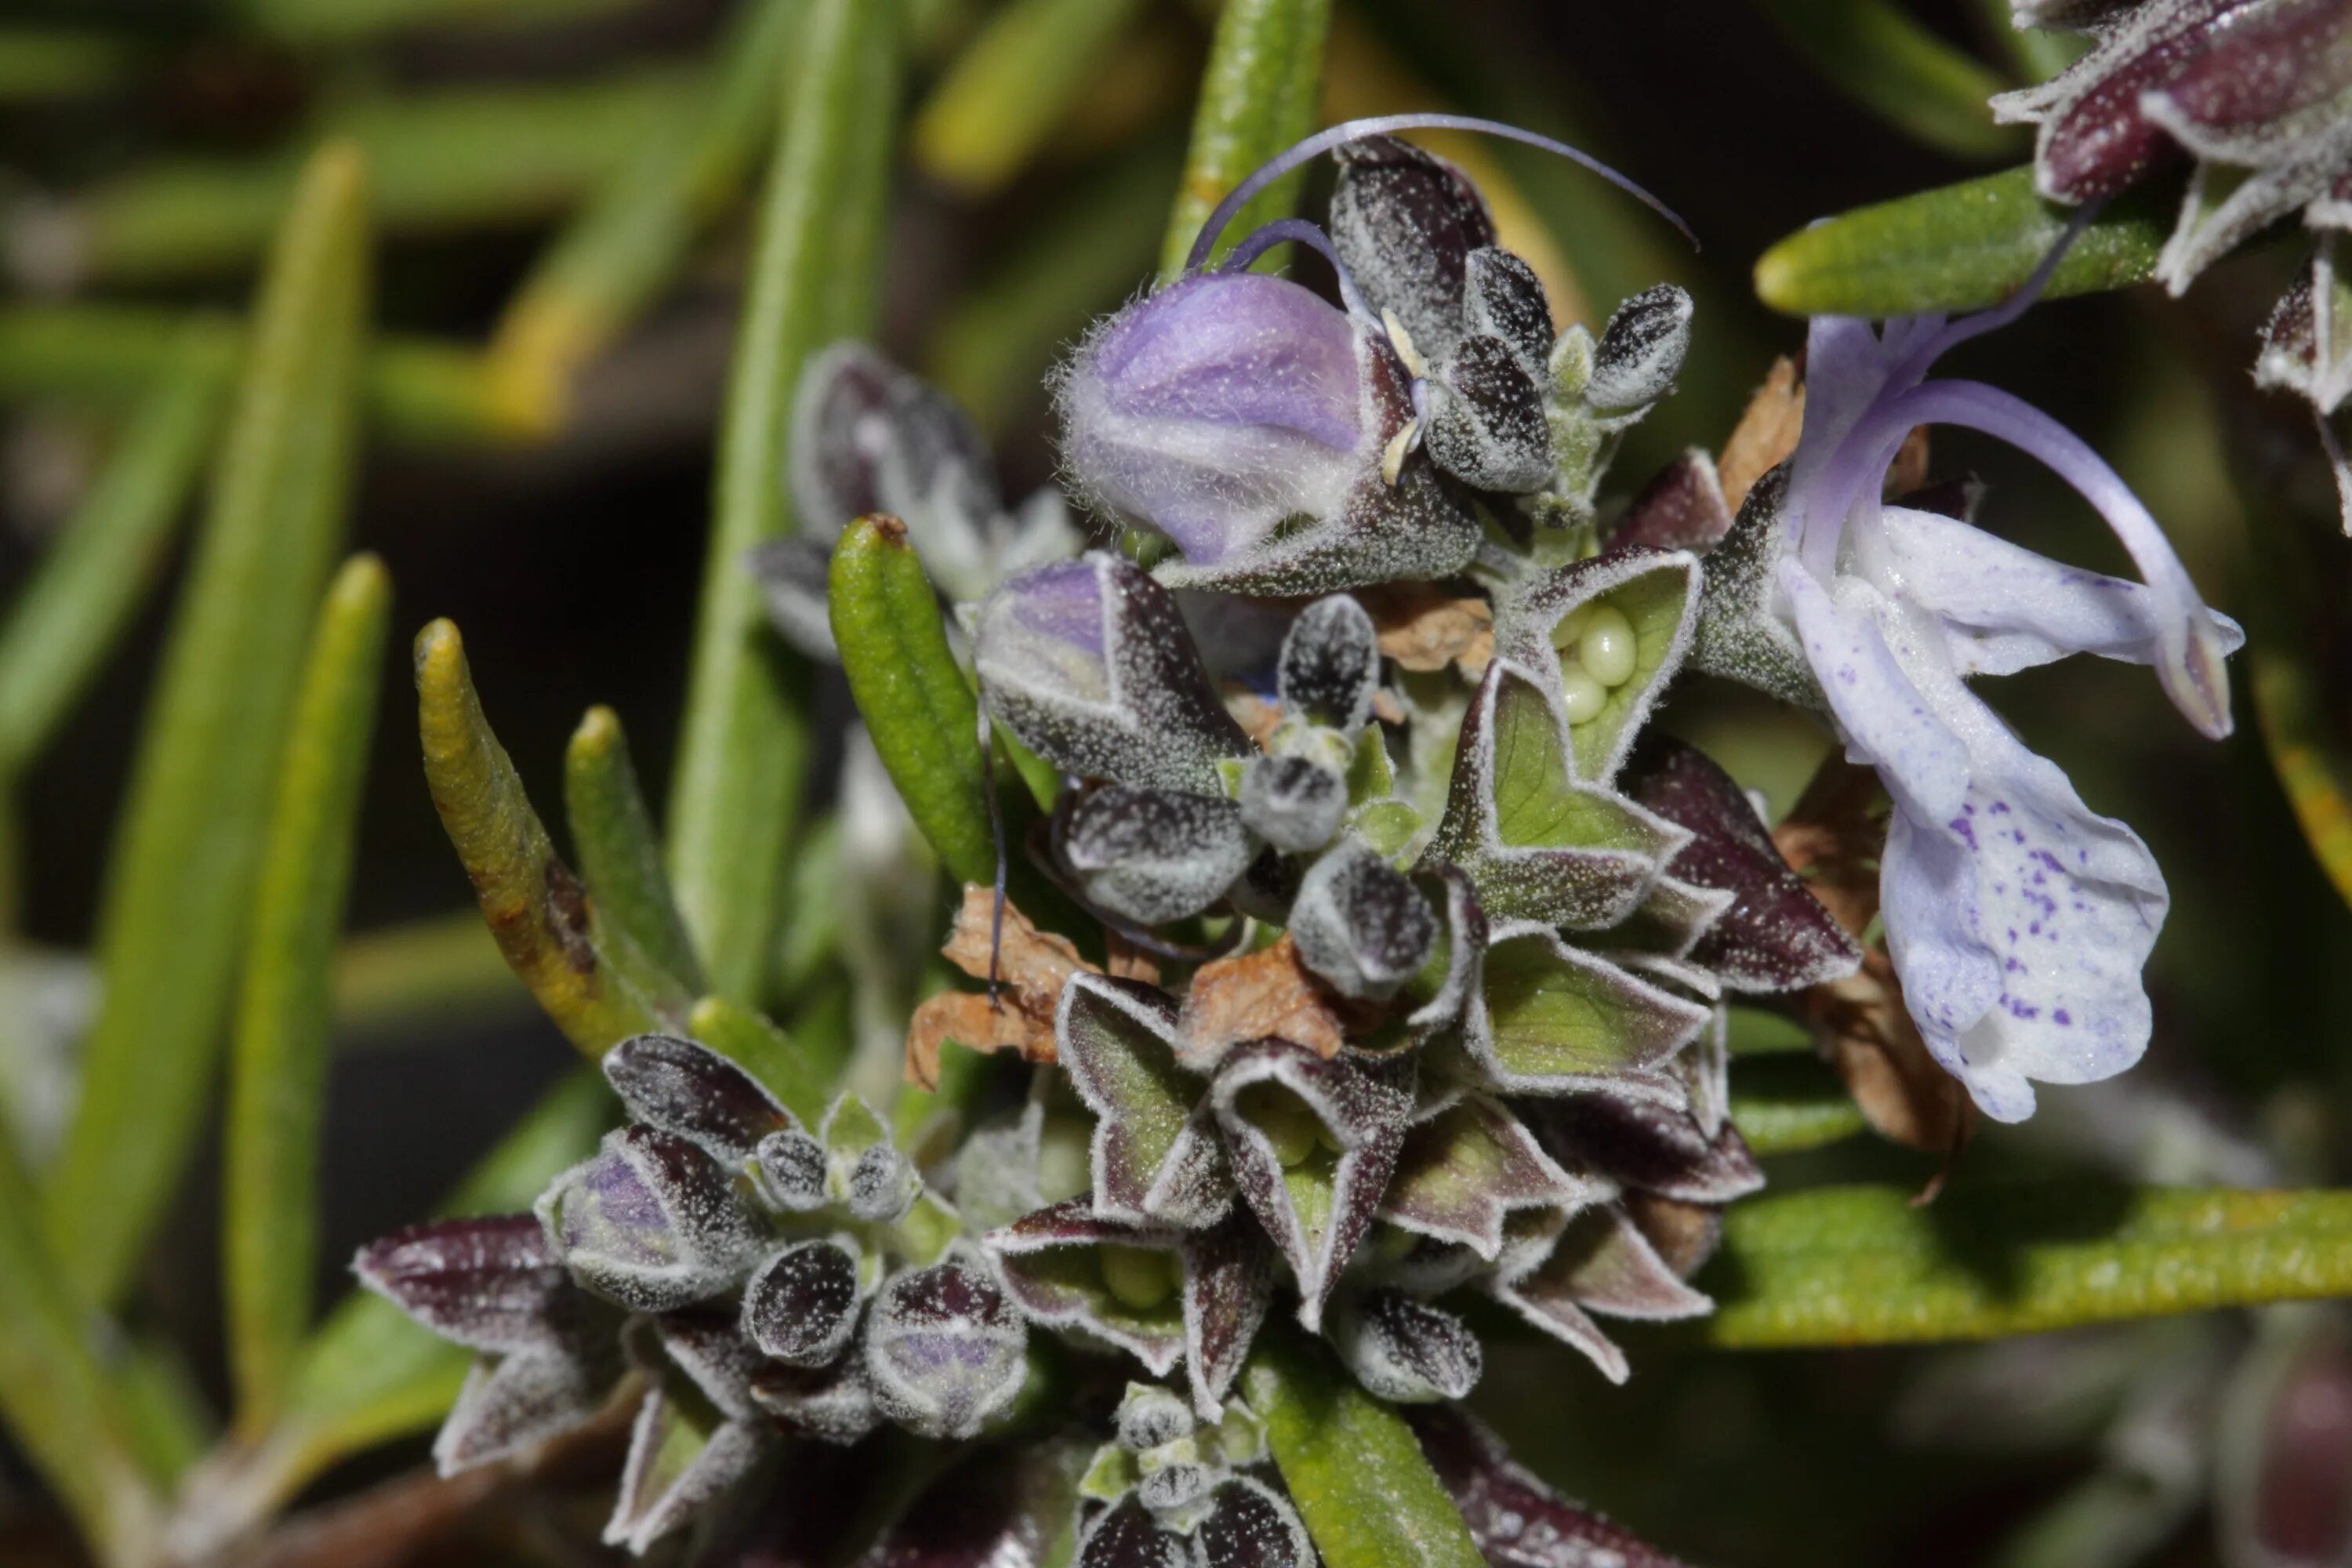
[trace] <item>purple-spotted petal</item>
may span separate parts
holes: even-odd
[[[1313,1330],[1345,1264],[1368,1228],[1398,1155],[1413,1107],[1412,1058],[1328,1058],[1283,1040],[1266,1039],[1237,1047],[1224,1058],[1213,1084],[1212,1100],[1241,1194],[1290,1265],[1301,1297],[1300,1321]]]
[[[1882,901],[1889,948],[1904,982],[1906,1001],[1932,1055],[1967,1086],[1981,1110],[2000,1121],[2021,1121],[2034,1107],[2031,1080],[2077,1084],[2114,1076],[2137,1061],[2147,1040],[2151,1012],[2139,975],[2168,906],[2164,879],[2144,844],[2125,825],[2091,814],[2056,765],[2023,748],[1988,710],[1970,725],[1973,778],[1955,813],[1941,821],[1897,813],[1883,862]]]

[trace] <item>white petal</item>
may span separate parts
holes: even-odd
[[[1852,760],[1876,767],[1900,805],[1925,819],[1940,822],[1957,813],[1967,784],[1969,763],[1966,746],[1933,708],[1886,641],[1869,602],[1879,598],[1869,587],[1849,579],[1840,585],[1845,596],[1836,600],[1797,561],[1786,560],[1779,574],[1810,664],[1843,733]]]
[[[1961,675],[2005,675],[2082,651],[2131,663],[2152,664],[2158,657],[2167,602],[2145,584],[2065,565],[1960,521],[1909,509],[1887,507],[1882,518],[1906,595],[1941,617],[1953,666]],[[2223,654],[2234,653],[2245,640],[2236,623],[2216,614]]]
[[[2021,1121],[2034,1109],[2032,1082],[2083,1083],[2110,1077],[2134,1065],[2146,1047],[2151,1017],[2140,974],[2168,906],[2164,882],[2145,845],[2125,825],[2091,814],[2055,763],[2029,752],[1986,710],[1966,728],[1974,774],[1957,812],[1943,821],[1899,814],[1883,862],[1882,900],[1890,952],[1904,980],[1907,1003],[1933,1055],[1967,1086],[1983,1111],[1999,1121]]]

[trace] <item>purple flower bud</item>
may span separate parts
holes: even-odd
[[[935,1438],[969,1438],[1009,1405],[1024,1382],[1027,1369],[1025,1324],[982,1268],[953,1261],[901,1273],[887,1283],[874,1303],[865,1341],[865,1364],[876,1402],[887,1415],[919,1435]]]
[[[560,1176],[535,1207],[550,1241],[577,1280],[590,1291],[635,1311],[670,1311],[709,1298],[740,1280],[759,1242],[757,1226],[737,1195],[734,1178],[695,1142],[645,1124],[635,1124],[608,1134],[598,1155]]]
[[[766,1355],[794,1366],[809,1368],[831,1365],[847,1346],[856,1325],[861,1300],[858,1256],[849,1246],[835,1240],[813,1240],[791,1247],[777,1255],[752,1280],[744,1296],[741,1324],[744,1334]]]
[[[1186,277],[1112,318],[1077,352],[1061,388],[1066,461],[1087,498],[1129,522],[1169,537],[1193,566],[1223,565],[1253,550],[1289,519],[1337,520],[1360,485],[1378,482],[1382,449],[1411,416],[1402,365],[1369,327],[1298,284],[1257,273],[1202,273]]]
[[[1341,1298],[1335,1313],[1330,1338],[1360,1383],[1375,1396],[1396,1403],[1424,1403],[1465,1397],[1477,1382],[1483,1368],[1483,1353],[1477,1338],[1458,1317],[1398,1291],[1382,1289]]]
[[[1162,924],[1198,913],[1214,902],[1248,867],[1255,851],[1244,829],[1242,810],[1223,796],[1108,785],[1086,797],[1069,813],[1058,840],[1062,856],[1087,898],[1108,912],[1147,926]]]
[[[1010,579],[982,604],[975,634],[975,661],[990,711],[1031,748],[1066,773],[1129,784],[1222,795],[1218,760],[1247,758],[1255,750],[1216,698],[1175,603],[1167,591],[1124,560],[1097,552],[1076,561],[1031,570]]]

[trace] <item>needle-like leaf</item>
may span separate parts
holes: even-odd
[[[242,1425],[250,1432],[268,1423],[281,1397],[310,1318],[320,1211],[319,1144],[329,1049],[332,963],[352,872],[355,829],[386,638],[391,588],[381,561],[363,554],[348,563],[331,584],[320,613],[282,764],[256,897],[232,1045],[228,1113],[225,1138],[224,1261],[228,1341]]]
[[[1318,112],[1326,39],[1330,27],[1331,0],[1228,0],[1222,5],[1192,129],[1190,153],[1162,248],[1162,272],[1171,277],[1180,270],[1202,223],[1219,202],[1258,166],[1309,132]],[[1303,178],[1295,174],[1270,186],[1238,214],[1227,233],[1235,239],[1266,222],[1292,213]]]
[[[189,579],[181,597],[111,861],[97,942],[104,1001],[84,1047],[84,1091],[46,1194],[51,1240],[76,1289],[100,1304],[118,1293],[175,1186],[205,1108],[270,803],[269,784],[301,671],[301,645],[341,534],[357,425],[357,374],[368,294],[366,183],[363,163],[351,148],[332,145],[313,157],[281,234],[260,294],[250,354]]]

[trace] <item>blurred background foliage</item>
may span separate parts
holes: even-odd
[[[226,1473],[276,1498],[375,1436],[428,1424],[451,1389],[349,1334],[338,1353],[380,1379],[310,1408],[272,1320],[339,1299],[352,1247],[430,1208],[537,1102],[512,1160],[471,1177],[483,1202],[513,1204],[604,1112],[586,1089],[540,1100],[576,1060],[485,934],[432,805],[406,717],[409,631],[447,616],[528,794],[550,811],[617,714],[660,819],[681,739],[715,488],[773,489],[777,475],[713,464],[769,152],[817,0],[16,0],[0,18],[0,1362],[80,1300],[122,1303],[132,1394],[61,1394],[158,1477],[183,1477],[225,1411],[311,1410]],[[2139,671],[2074,664],[2006,682],[2002,707],[2095,805],[2138,826],[2172,879],[2174,913],[2149,974],[2158,1021],[2147,1067],[2111,1089],[2054,1094],[2032,1127],[1980,1137],[1959,1171],[2049,1169],[2072,1180],[2315,1185],[2345,1183],[2352,1093],[2352,817],[2345,811],[2351,560],[2301,413],[2247,384],[2250,336],[2300,252],[2258,244],[2176,303],[2143,288],[2054,303],[1967,351],[1966,373],[2024,390],[2111,458],[2169,529],[2210,598],[2253,630],[2233,741],[2200,746]],[[1665,196],[1704,239],[1696,256],[1596,181],[1518,146],[1428,139],[1473,170],[1563,310],[1596,323],[1622,296],[1663,277],[1696,297],[1698,337],[1680,389],[1619,459],[1627,484],[1688,445],[1717,447],[1773,360],[1802,343],[1788,276],[1750,270],[1773,242],[1822,216],[2016,165],[2030,150],[1981,100],[2063,64],[2044,36],[2013,34],[2001,0],[1724,0],[1641,7],[1505,0],[1336,0],[1318,116],[1450,108],[1569,136]],[[2352,1368],[2325,1308],[2099,1328],[1988,1349],[1735,1352],[1647,1335],[1628,1388],[1502,1354],[1478,1404],[1540,1471],[1694,1561],[1740,1564],[2214,1562],[2231,1526],[2231,1425],[2284,1367]],[[994,437],[1009,495],[1052,479],[1045,378],[1062,345],[1159,267],[1216,6],[1185,0],[907,0],[888,199],[839,300],[788,331],[864,319],[887,352],[943,384]],[[155,1041],[219,1032],[236,990],[238,1059],[332,1018],[308,1279],[224,1280],[210,1056]],[[864,978],[820,929],[862,802],[833,800],[848,699],[838,676],[778,675],[810,718],[772,765],[809,781],[772,957],[733,949],[719,990],[762,1002],[814,1052],[845,1053]],[[1817,730],[1732,691],[1693,684],[1667,715],[1785,810],[1827,746]],[[1991,527],[2069,560],[2127,570],[2090,512],[2011,453],[1954,437],[1936,467],[1986,479]],[[277,811],[278,748],[230,767],[149,714],[274,731],[292,704],[331,718],[308,766],[321,817]],[[267,910],[321,943],[342,899],[336,801],[356,825],[331,988],[236,973],[236,934]],[[12,1563],[79,1560],[38,1471],[15,1452],[0,1463],[0,1551]],[[1868,1176],[1920,1187],[1933,1163],[1864,1138],[1773,1159],[1776,1185]],[[450,1532],[433,1561],[557,1561],[529,1518]],[[36,1201],[85,1238],[64,1296],[27,1279]],[[152,1144],[133,1157],[75,1122],[83,1060]],[[341,1498],[415,1463],[417,1438],[331,1470],[317,1495]],[[796,212],[795,243],[859,245],[861,217],[822,203]],[[272,1172],[231,1170],[230,1199],[269,1210]],[[149,985],[101,991],[87,953]],[[126,1183],[161,1205],[149,1239]],[[555,1466],[542,1506],[576,1509]]]

